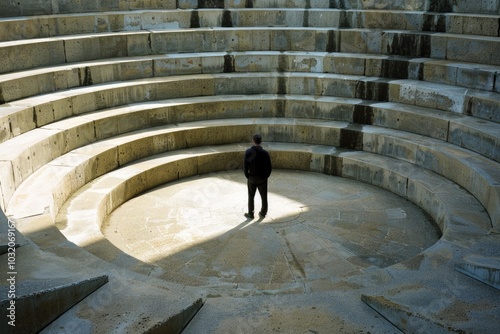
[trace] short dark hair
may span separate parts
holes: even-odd
[[[253,138],[254,143],[259,144],[262,142],[262,136],[259,134],[254,134],[252,140]]]

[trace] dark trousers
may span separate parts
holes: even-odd
[[[261,214],[266,215],[268,210],[268,206],[267,193],[268,185],[267,178],[249,177],[247,181],[248,195],[248,212],[253,214],[254,210],[254,199],[257,188],[261,198],[262,203]]]

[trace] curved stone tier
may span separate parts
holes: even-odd
[[[444,332],[499,333],[500,173],[500,57],[500,1],[458,1],[206,0],[20,1],[0,0],[0,202],[0,261],[9,262],[15,248],[19,332],[79,332],[257,333],[277,331],[296,332]],[[422,210],[405,220],[400,210],[367,211],[358,216],[365,231],[353,241],[336,228],[320,231],[317,210],[301,216],[302,222],[276,219],[286,209],[274,206],[264,220],[240,222],[245,205],[230,203],[231,230],[234,240],[221,236],[162,256],[162,239],[128,253],[110,243],[120,241],[119,229],[106,230],[106,223],[116,210],[133,204],[136,198],[158,187],[184,187],[186,193],[197,191],[183,183],[189,176],[203,182],[220,171],[241,177],[242,154],[254,132],[260,132],[272,157],[277,183],[308,174],[355,183],[360,192],[376,189]],[[436,224],[442,237],[419,247],[394,236],[404,232],[380,227],[380,212],[405,226],[415,219]],[[258,249],[255,266],[241,269],[237,280],[226,263],[232,256],[222,255],[206,266],[196,257],[225,245],[239,255],[249,254],[244,245]],[[256,280],[259,266],[271,261],[293,280]],[[308,190],[308,202],[325,203],[339,193],[327,186],[321,191]],[[155,256],[175,259],[194,268],[189,275],[155,261]],[[362,257],[343,258],[349,246],[363,248]],[[0,291],[9,291],[7,271],[0,274]],[[203,215],[207,228],[216,234],[218,223]],[[271,249],[285,255],[279,262],[266,257]],[[215,203],[216,217],[224,217],[224,203]],[[176,202],[167,200],[160,210],[169,210]],[[12,328],[3,320],[0,332],[11,332]],[[334,211],[325,207],[322,214],[333,219]],[[0,302],[5,312],[11,301],[3,297]],[[270,232],[282,234],[265,243]],[[275,222],[280,229],[258,225]],[[183,238],[185,230],[167,236]],[[348,207],[337,214],[351,217]],[[204,279],[195,277],[205,267]],[[238,233],[247,228],[258,234]],[[370,261],[370,243],[376,255]]]

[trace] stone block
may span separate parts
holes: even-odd
[[[7,205],[9,201],[14,193],[16,189],[16,185],[14,180],[14,176],[11,163],[7,161],[0,161],[0,205],[1,209],[5,211]]]
[[[375,65],[371,62],[369,63],[364,57],[353,56],[331,55],[327,55],[324,60],[324,68],[325,72],[338,74],[361,75],[365,75],[365,70],[372,72],[377,70],[372,66]]]
[[[0,109],[0,144],[12,138],[13,136],[12,131],[11,133],[10,116],[8,110],[6,110]]]
[[[155,12],[146,11],[141,13],[140,21],[140,28],[147,30],[152,30],[156,29],[161,30],[174,29],[185,28],[189,28],[190,24],[190,13],[186,11],[164,12],[153,11]]]
[[[1,95],[0,98],[2,103],[5,103],[23,98],[23,97],[35,95],[39,93],[39,88],[38,81],[36,76],[30,76],[18,78],[11,74],[11,79],[2,80],[0,83],[0,91]]]
[[[95,33],[95,17],[92,15],[66,15],[51,19],[50,26],[49,27],[54,31],[48,36],[58,36]]]
[[[234,30],[234,34],[231,35],[231,48],[226,51],[253,51],[270,50],[274,50],[273,38],[274,30],[257,28],[250,29],[238,29]]]
[[[456,84],[460,86],[480,90],[489,91],[493,91],[496,85],[495,82],[496,71],[488,68],[464,64],[457,67],[457,77]]]
[[[495,51],[498,49],[498,43],[497,38],[476,36],[469,36],[467,39],[453,36],[449,36],[447,44],[447,59],[491,65],[500,65],[500,60]]]
[[[476,93],[474,97],[471,98],[470,103],[466,112],[472,116],[487,120],[492,121],[496,123],[500,123],[500,113],[498,112],[498,108],[500,101],[498,94],[490,93],[484,92],[486,93]]]
[[[298,98],[287,97],[285,101],[285,118],[314,118],[316,113],[316,101],[305,98],[297,97]]]
[[[240,160],[242,160],[242,152],[219,152],[207,155],[198,155],[197,159],[198,169],[198,174],[201,175],[209,173],[222,171],[226,171],[234,169],[235,163],[239,163]]]
[[[148,190],[146,176],[144,172],[139,172],[134,175],[128,175],[124,183],[124,189],[123,198],[121,199],[121,203],[115,200],[112,205],[120,205],[133,198],[144,191]]]
[[[177,5],[179,9],[191,9],[198,8],[198,0],[179,0],[177,1],[178,5]]]
[[[87,93],[77,94],[70,97],[71,101],[71,105],[73,109],[73,114],[77,115],[85,113],[92,111],[95,111],[97,106],[95,94],[92,91]]]
[[[316,107],[314,111],[314,118],[323,119],[329,119],[338,121],[353,122],[353,118],[355,103],[361,102],[357,100],[347,100],[340,98],[326,98],[324,99],[317,99],[315,105]]]
[[[153,69],[153,61],[149,59],[145,60],[119,63],[117,64],[119,75],[119,80],[132,80],[137,79],[150,78],[154,76]]]
[[[298,170],[309,171],[312,159],[312,152],[299,152],[283,151],[278,152],[273,152],[272,154],[273,168],[285,169]],[[271,134],[266,132],[266,135],[262,134],[264,138],[270,138]]]
[[[390,135],[380,134],[376,133],[363,133],[363,150],[369,152],[380,154],[384,156],[392,157],[400,160],[415,163],[417,151],[419,147],[417,143],[417,136],[409,134],[403,138],[394,137]]]
[[[413,80],[419,80],[422,78],[422,74],[426,61],[425,57],[420,59],[412,59],[408,61],[408,79]]]
[[[377,186],[387,189],[401,196],[406,197],[406,186],[407,178],[394,172],[389,169],[381,168],[377,164],[364,159],[363,159],[361,155],[354,155],[352,156],[344,156],[342,162],[342,177],[345,177]]]
[[[54,91],[63,90],[67,90],[67,89],[80,86],[82,84],[80,81],[82,77],[85,78],[85,70],[78,68],[71,68],[67,69],[61,69],[61,70],[46,74],[48,77],[53,75],[54,85]]]
[[[119,165],[123,165],[129,162],[139,159],[144,158],[148,156],[156,154],[155,149],[153,146],[153,139],[149,136],[140,138],[142,137],[138,137],[128,142],[122,144],[118,146],[118,159]]]
[[[11,136],[16,136],[36,128],[35,117],[33,107],[28,105],[18,105],[13,104],[2,106],[1,111],[1,115],[2,123],[7,129],[7,124],[9,124],[10,132],[9,130]]]
[[[395,105],[390,103],[386,104],[385,103],[373,105],[374,121],[372,124],[413,133],[417,133],[426,136],[443,140],[447,140],[450,120],[455,120],[453,116],[422,108],[396,104]],[[432,124],[434,125],[431,127],[427,125]]]
[[[318,78],[306,76],[291,76],[287,78],[287,94],[294,94],[298,95],[302,94],[307,95],[321,95],[322,91],[322,82]]]
[[[129,9],[176,9],[176,0],[130,0],[128,6],[129,4]],[[181,0],[179,0],[180,4]]]
[[[197,157],[189,154],[184,154],[180,157],[176,156],[177,161],[176,165],[172,166],[172,173],[176,173],[175,177],[180,179],[192,176],[199,175],[198,165],[198,161]],[[169,177],[166,181],[170,180]]]
[[[54,219],[60,209],[71,195],[79,189],[84,186],[87,181],[85,177],[85,171],[84,166],[80,165],[70,169],[65,168],[65,175],[60,175],[56,186],[53,187],[50,192],[51,192],[50,196],[53,200],[53,213]]]
[[[447,63],[443,63],[442,61],[430,61],[426,62],[423,68],[423,75],[425,80],[430,82],[441,83],[449,85],[457,85],[457,67]]]
[[[66,60],[64,55],[63,42],[59,40],[48,39],[44,39],[36,42],[29,41],[28,43],[24,42],[15,43],[10,46],[5,46],[0,48],[0,54],[2,61],[0,64],[0,73],[24,70],[39,67],[61,64],[65,63]]]
[[[498,124],[486,122],[476,118],[470,117],[466,117],[450,121],[449,137],[448,141],[460,147],[464,147],[478,153],[486,156],[500,163],[500,139],[498,136]]]
[[[30,161],[32,172],[34,172],[56,157],[59,156],[64,149],[64,141],[56,139],[58,136],[61,140],[61,135],[57,136],[57,130],[44,130],[45,131],[38,130],[34,130],[36,136],[31,143],[27,148],[30,153]]]
[[[331,96],[336,97],[351,98],[356,97],[357,84],[357,80],[346,80],[339,76],[333,76],[331,77],[326,77],[321,80],[319,80],[322,86],[321,91],[323,96]]]
[[[340,30],[334,29],[336,30],[326,29],[317,29],[315,35],[316,33],[316,43],[315,50],[322,52],[336,52],[340,51]]]
[[[255,53],[252,52],[248,53],[234,54],[234,63],[235,71],[240,72],[264,72],[276,70],[280,68],[279,62],[280,58],[270,54],[264,53]]]
[[[126,53],[124,52],[125,55],[132,56],[141,56],[153,54],[153,49],[152,51],[153,46],[152,41],[154,33],[146,32],[142,31],[140,32],[136,32],[127,34],[126,39]]]
[[[367,31],[353,30],[342,30],[340,33],[341,36],[340,41],[340,52],[347,53],[368,53],[369,34]]]

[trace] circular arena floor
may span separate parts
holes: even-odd
[[[269,182],[269,213],[264,219],[247,219],[243,216],[247,203],[246,180],[241,171],[215,173],[186,179],[159,187],[127,202],[111,214],[102,231],[106,238],[125,253],[141,261],[155,265],[154,275],[170,281],[193,286],[244,288],[255,290],[271,290],[278,292],[319,291],[340,280],[400,262],[419,253],[437,241],[440,236],[439,231],[430,218],[415,205],[385,190],[352,180],[315,173],[283,170],[274,170]],[[256,193],[256,213],[260,208],[260,198]]]

